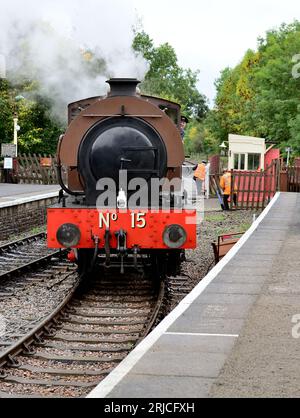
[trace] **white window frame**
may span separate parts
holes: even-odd
[[[263,154],[256,152],[258,153],[253,152],[245,153],[241,152],[243,153],[233,153],[233,164],[234,170],[239,171],[251,171],[253,172],[257,170],[250,170],[249,167],[249,155],[260,155],[260,164],[259,168],[260,170],[262,166],[262,162]],[[246,156],[245,157],[244,169],[241,168],[242,159],[242,155]],[[238,157],[238,168],[235,168],[235,159],[237,155]]]
[[[260,153],[255,153],[251,152],[253,153],[248,153],[247,156],[247,171],[253,171],[251,172],[257,171],[257,169],[252,169],[250,170],[249,167],[249,155],[258,155],[260,156],[259,167],[258,169],[260,170],[261,169],[262,161],[262,154]]]
[[[234,153],[233,156],[233,165],[235,170],[240,171],[245,171],[247,160],[247,154],[245,153]],[[243,156],[245,157],[244,164],[244,169],[241,169],[242,157]],[[238,157],[238,167],[236,170],[235,165],[235,159],[237,155]]]

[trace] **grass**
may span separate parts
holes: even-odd
[[[9,240],[0,241],[1,246],[2,245],[12,242],[17,241],[29,236],[34,235],[41,233],[46,232],[46,228],[45,226],[41,226],[39,227],[35,227],[29,230],[30,231],[20,232],[22,233],[12,235]]]
[[[212,214],[205,216],[205,221],[208,222],[221,222],[225,220],[227,218],[222,214]]]
[[[253,225],[250,223],[243,223],[245,224],[241,224],[240,227],[241,228],[240,232],[245,232]]]
[[[38,234],[44,232],[45,232],[45,226],[40,226],[42,227],[35,227],[29,231],[29,235],[33,235]]]
[[[238,226],[234,226],[236,227],[231,226],[220,228],[216,228],[215,230],[217,235],[219,236],[228,234],[239,233],[244,233],[253,225],[250,223],[245,223]]]

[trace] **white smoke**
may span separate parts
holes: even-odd
[[[39,92],[42,96],[51,97],[54,102],[54,109],[56,116],[65,116],[64,110],[67,103],[86,97],[104,94],[107,90],[105,80],[110,77],[136,77],[142,80],[148,68],[144,58],[136,56],[131,47],[133,38],[132,28],[135,22],[135,13],[131,0],[42,0],[0,0],[0,56],[4,55],[6,59],[6,76],[16,84],[25,79],[38,81]],[[5,63],[2,58],[0,65],[3,73],[5,67]]]

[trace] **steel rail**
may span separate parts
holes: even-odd
[[[0,274],[0,280],[8,279],[22,273],[29,271],[34,268],[38,267],[43,264],[50,262],[53,257],[60,256],[60,257],[65,254],[66,254],[66,250],[60,250],[52,253],[46,256],[41,257],[35,260],[17,267],[7,272]]]
[[[163,304],[165,295],[165,288],[166,290],[165,281],[161,279],[160,284],[160,288],[158,297],[155,308],[149,321],[141,338],[137,341],[136,346],[150,333],[153,327],[154,326]]]
[[[44,232],[38,234],[32,235],[16,241],[10,242],[0,246],[0,255],[9,250],[11,250],[17,247],[24,245],[24,244],[36,241],[39,239],[46,239],[47,234]]]
[[[8,279],[17,275],[21,274],[50,261],[53,257],[57,257],[66,254],[66,250],[55,250],[45,256],[40,257],[32,261],[26,262],[22,264],[0,274],[0,280]],[[12,242],[6,244],[0,247],[0,257],[5,255],[9,257],[10,252],[14,255],[14,251],[20,247],[25,246],[29,244],[37,242],[40,240],[46,239],[47,234],[43,232],[41,233],[25,237],[22,239]]]
[[[110,327],[111,331],[102,331],[81,330],[82,334],[87,335],[91,332],[96,335],[100,333],[102,337],[69,337],[59,335],[59,329],[67,329],[65,322],[72,322],[71,315],[77,315],[76,308],[70,306],[78,296],[84,298],[85,292],[85,283],[78,275],[78,280],[64,300],[55,310],[29,333],[19,341],[0,355],[0,379],[15,384],[35,384],[42,387],[47,383],[44,379],[36,379],[30,380],[14,376],[9,377],[4,368],[15,368],[21,370],[27,370],[38,375],[42,373],[65,376],[71,375],[86,376],[104,376],[110,373],[115,367],[114,363],[119,364],[125,357],[138,343],[146,337],[153,327],[163,304],[165,295],[165,284],[162,280],[156,288],[157,297],[145,319],[144,327],[137,329],[132,328],[130,331],[112,330],[120,321],[115,318],[114,323],[94,323],[95,326],[105,326]],[[64,369],[60,370],[54,367],[43,370],[26,365],[22,365],[18,360],[18,356],[30,356],[48,361],[69,362],[81,362],[87,366],[83,369],[68,370]],[[38,348],[43,346],[63,351],[71,350],[94,353],[99,352],[99,348],[78,347],[79,342],[90,344],[97,344],[104,343],[103,349],[106,354],[94,357],[73,354],[68,356],[43,353],[37,353]],[[74,380],[69,382],[63,380],[59,382],[53,381],[54,386],[66,387],[70,386],[84,390],[95,387],[98,383],[85,383]],[[95,362],[100,364],[111,363],[111,370],[94,370],[92,373],[88,365]],[[125,335],[120,339],[104,336],[108,334]],[[134,322],[127,322],[131,327],[138,325]],[[64,346],[69,341],[76,343],[71,346],[69,342],[65,348]],[[113,344],[113,347],[108,348],[106,344]],[[89,320],[86,325],[94,325]],[[51,339],[59,341],[51,344]],[[22,398],[22,394],[15,396]],[[114,344],[120,345],[118,349]],[[5,396],[4,391],[0,397]],[[108,315],[114,317],[113,313]],[[122,316],[126,317],[126,312]],[[69,276],[75,273],[71,272]]]

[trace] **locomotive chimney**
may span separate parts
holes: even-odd
[[[137,85],[141,82],[136,79],[130,78],[114,78],[107,81],[107,82],[110,86],[110,91],[108,94],[109,97],[120,96],[136,96],[137,94]]]

